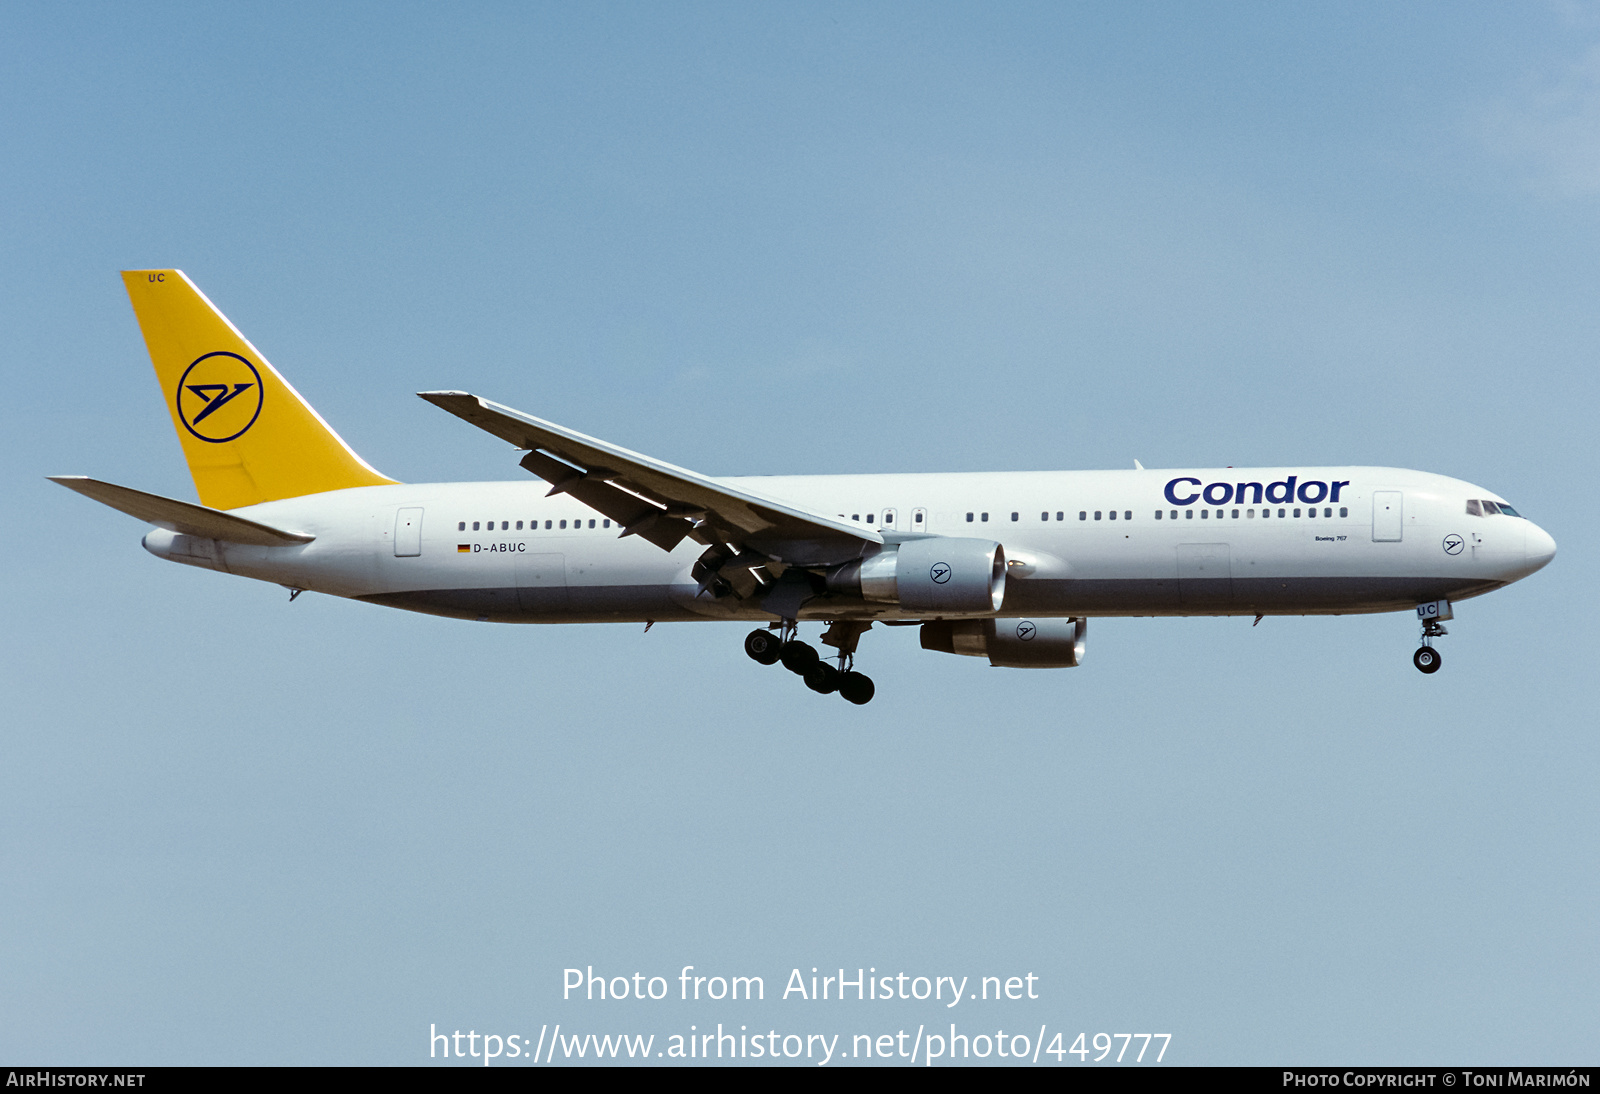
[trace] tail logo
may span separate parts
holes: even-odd
[[[259,415],[263,401],[263,390],[260,376],[254,365],[240,355],[218,350],[198,357],[183,374],[176,391],[176,407],[180,420],[194,437],[210,443],[221,443],[237,439],[252,427]]]

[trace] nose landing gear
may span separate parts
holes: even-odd
[[[870,627],[870,623],[838,621],[832,623],[822,638],[823,643],[838,648],[837,667],[825,661],[814,647],[797,639],[797,621],[785,619],[777,632],[767,629],[754,630],[747,635],[744,644],[746,654],[761,664],[771,665],[781,661],[785,668],[801,676],[807,688],[820,694],[838,694],[852,704],[863,705],[872,700],[876,688],[869,676],[853,671],[853,657],[860,635]]]
[[[1413,660],[1415,667],[1426,675],[1437,672],[1442,664],[1442,656],[1432,646],[1433,639],[1444,636],[1448,633],[1442,622],[1454,617],[1448,601],[1436,601],[1418,605],[1416,610],[1422,626],[1421,646],[1414,652]]]

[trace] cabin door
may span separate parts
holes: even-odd
[[[421,555],[421,530],[424,510],[420,508],[402,508],[397,511],[394,536],[394,553],[396,557],[414,557]]]
[[[1373,496],[1373,512],[1372,541],[1377,542],[1400,542],[1403,536],[1403,494],[1398,491],[1376,491]]]

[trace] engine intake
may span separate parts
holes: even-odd
[[[1005,549],[997,542],[961,538],[933,537],[888,546],[868,557],[842,566],[827,575],[827,590],[861,597],[869,601],[894,604],[909,611],[936,613],[997,612],[1003,603],[1006,579]]]
[[[1074,667],[1082,663],[1086,650],[1087,619],[1082,618],[1032,620],[992,619],[925,622],[919,630],[923,649],[969,656],[987,656],[993,667],[1045,668]]]

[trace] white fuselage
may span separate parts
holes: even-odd
[[[762,477],[719,480],[733,487],[850,521],[880,533],[887,542],[930,535],[997,541],[1010,562],[1001,616],[1328,614],[1406,610],[1419,603],[1476,596],[1535,572],[1555,554],[1551,536],[1521,517],[1472,515],[1466,503],[1499,495],[1459,480],[1422,472],[1380,467],[1288,468]],[[146,537],[146,547],[161,557],[304,589],[448,616],[506,622],[565,622],[772,619],[757,599],[705,596],[689,572],[706,547],[687,539],[669,553],[637,537],[625,538],[601,514],[531,478],[520,482],[422,484],[363,487],[267,503],[233,511],[250,520],[315,536],[309,544],[279,547],[244,546],[157,531]],[[828,594],[805,603],[800,618],[921,618],[923,613]]]

